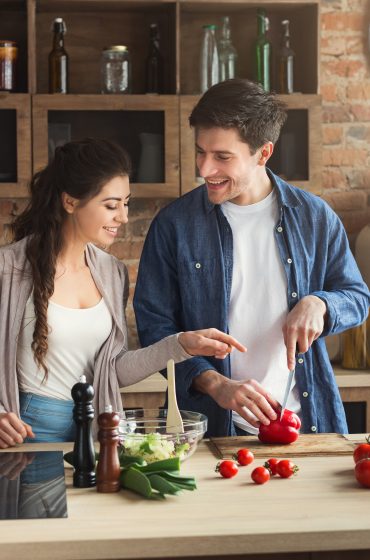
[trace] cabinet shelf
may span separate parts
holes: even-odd
[[[293,94],[279,97],[287,104],[288,116],[287,124],[283,127],[281,136],[276,145],[275,152],[268,165],[275,172],[297,186],[314,193],[319,194],[321,190],[321,99],[320,95],[310,95]],[[188,124],[188,118],[191,111],[199,99],[199,96],[181,96],[180,101],[181,155],[181,190],[182,194],[191,190],[200,183],[197,177],[195,158],[194,135]],[[291,116],[296,112],[303,113],[304,119]],[[304,129],[301,128],[302,120],[305,125]],[[296,151],[289,160],[292,151]],[[285,130],[289,132],[285,137]],[[293,176],[289,175],[293,172]]]
[[[319,3],[297,2],[282,3],[278,2],[213,2],[198,2],[180,2],[180,60],[181,94],[194,94],[199,93],[199,54],[201,49],[202,33],[202,26],[211,23],[216,24],[220,29],[223,16],[230,15],[230,20],[232,40],[238,54],[237,65],[237,77],[253,79],[253,47],[257,32],[256,14],[257,8],[263,6],[268,14],[270,21],[269,38],[276,53],[281,38],[281,20],[290,19],[291,43],[295,52],[296,63],[295,67],[294,88],[296,92],[314,94],[318,93],[318,79],[319,73],[318,62],[319,28]],[[277,89],[277,78],[276,73],[277,61],[275,56],[272,63],[272,89]],[[300,40],[303,35],[306,41]]]
[[[155,134],[156,141],[162,137],[163,146],[152,148],[159,157],[163,156],[163,181],[143,182],[132,183],[133,196],[140,197],[160,196],[167,197],[177,197],[179,192],[178,117],[178,101],[176,96],[102,95],[59,95],[37,94],[32,97],[33,133],[34,157],[33,166],[36,171],[47,164],[49,140],[48,133],[48,124],[70,124],[70,138],[61,139],[61,144],[65,141],[90,136],[101,136],[109,138],[123,145],[130,154],[134,164],[134,179],[139,176],[138,163],[141,148],[139,136],[143,133]],[[132,115],[136,116],[136,122],[140,117],[140,123],[135,128],[135,120]],[[150,177],[150,169],[145,168],[145,175]],[[150,167],[150,157],[145,164]],[[156,165],[154,173],[159,173]]]
[[[132,92],[141,94],[145,92],[145,62],[149,45],[149,26],[153,21],[158,24],[161,37],[161,50],[165,58],[165,93],[199,94],[199,55],[202,38],[202,26],[208,22],[220,25],[222,16],[230,14],[233,41],[239,55],[237,64],[238,76],[252,79],[253,44],[256,37],[256,10],[262,3],[234,0],[230,2],[208,1],[189,2],[185,0],[154,1],[142,0],[121,1],[81,0],[30,0],[30,15],[35,21],[33,41],[35,45],[36,59],[32,70],[36,74],[33,78],[38,93],[48,93],[48,75],[47,62],[51,44],[50,26],[54,17],[63,17],[67,24],[66,47],[70,61],[70,93],[100,93],[100,59],[102,48],[110,44],[125,44],[130,50],[132,62]],[[291,22],[291,40],[296,54],[295,77],[295,91],[303,93],[318,93],[318,83],[319,1],[275,2],[262,2],[270,17],[270,39],[274,47],[280,43],[281,20],[289,18]],[[300,39],[303,34],[306,38],[303,43]],[[84,72],[84,80],[79,79]]]
[[[1,148],[0,155],[0,197],[25,197],[28,193],[27,185],[31,175],[31,111],[30,96],[27,94],[18,94],[0,93],[0,144]]]
[[[100,73],[100,61],[103,48],[115,44],[123,44],[127,46],[130,54],[132,73],[132,92],[136,94],[145,93],[145,62],[149,47],[149,25],[154,22],[158,24],[161,37],[161,49],[165,56],[164,93],[171,94],[176,92],[176,53],[174,48],[176,28],[176,2],[125,2],[71,1],[44,1],[32,0],[34,2],[36,43],[36,92],[41,93],[48,93],[48,55],[51,49],[51,23],[55,17],[63,17],[67,26],[65,45],[69,56],[69,76],[70,92],[77,94],[96,94],[101,92]]]
[[[264,6],[271,20],[270,41],[277,46],[281,19],[289,18],[291,22],[292,45],[296,53],[295,90],[302,92],[283,97],[289,110],[288,122],[270,164],[293,184],[317,193],[321,192],[321,101],[317,94],[319,86],[319,0],[263,0],[259,2],[246,0],[74,0],[0,0],[0,37],[17,40],[20,48],[18,72],[20,94],[0,95],[0,111],[16,110],[17,142],[6,136],[13,146],[11,158],[17,158],[16,173],[12,169],[12,182],[0,182],[0,196],[26,196],[26,186],[31,174],[47,163],[49,135],[65,132],[65,137],[76,138],[99,133],[122,143],[128,150],[134,163],[133,192],[138,197],[175,197],[197,186],[196,176],[193,133],[188,124],[188,117],[199,96],[199,56],[203,23],[220,23],[224,15],[230,15],[232,36],[238,55],[238,73],[240,77],[251,78],[252,47],[256,34],[256,9]],[[100,95],[100,60],[102,48],[113,43],[128,45],[132,60],[133,95]],[[66,47],[70,63],[70,94],[48,96],[48,57],[51,47],[51,23],[55,17],[63,17],[67,24]],[[159,25],[162,53],[165,59],[165,95],[145,95],[145,61],[149,46],[149,25],[154,22]],[[146,132],[163,136],[161,159],[155,181],[139,183],[140,134]],[[6,128],[14,130],[14,115],[0,113],[7,122]],[[287,158],[293,150],[286,148],[293,145],[296,153],[290,166]],[[31,129],[32,133],[32,167],[29,163]],[[130,139],[121,131],[125,128],[132,133]],[[295,136],[298,129],[303,133]]]
[[[24,93],[28,92],[28,54],[27,39],[28,35],[27,28],[27,4],[26,0],[8,0],[6,1],[0,0],[0,39],[7,40],[11,40],[16,42],[18,47],[18,57],[16,71],[16,93]]]

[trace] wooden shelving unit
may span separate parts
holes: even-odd
[[[296,54],[295,77],[296,94],[287,96],[290,148],[283,133],[270,167],[284,175],[284,162],[279,153],[291,157],[289,182],[319,194],[321,187],[321,101],[319,94],[319,0],[280,1],[216,0],[0,0],[0,36],[19,42],[19,93],[9,94],[19,110],[19,126],[10,132],[17,135],[17,155],[21,167],[15,182],[0,185],[0,196],[25,196],[25,185],[35,170],[46,163],[48,158],[48,127],[58,113],[63,123],[71,115],[71,137],[86,136],[92,128],[92,113],[102,112],[102,117],[108,111],[125,112],[111,125],[113,112],[107,119],[107,126],[101,128],[104,134],[123,143],[133,157],[135,168],[139,157],[138,135],[158,125],[154,113],[162,113],[163,128],[160,132],[163,136],[163,180],[137,184],[133,176],[133,189],[135,196],[176,197],[197,185],[193,145],[193,134],[188,125],[187,118],[199,94],[199,52],[204,22],[220,24],[222,16],[230,15],[233,42],[238,52],[238,76],[251,78],[252,45],[256,35],[256,8],[263,5],[271,19],[270,39],[274,46],[278,44],[281,20],[288,17],[291,21],[292,41]],[[133,96],[105,96],[100,94],[100,59],[102,48],[110,44],[126,44],[131,52]],[[48,69],[47,60],[51,45],[51,23],[55,17],[63,17],[67,23],[66,49],[69,55],[70,94],[62,96],[47,96]],[[153,21],[158,24],[161,36],[161,48],[165,61],[165,90],[163,96],[144,95],[145,88],[144,71],[149,42],[149,26]],[[27,166],[23,144],[32,134],[33,167]],[[0,94],[0,110],[6,106],[6,97]],[[127,143],[123,129],[133,132]],[[32,118],[26,118],[30,106]],[[152,118],[146,119],[146,112],[152,113]],[[27,98],[16,98],[20,94],[26,94]]]
[[[288,18],[291,23],[291,42],[294,47],[297,62],[295,66],[295,91],[305,94],[316,94],[319,90],[319,12],[319,2],[305,0],[296,2],[275,0],[249,1],[240,0],[222,1],[203,0],[179,1],[180,63],[180,89],[182,94],[191,95],[199,92],[199,72],[195,65],[198,61],[201,45],[203,25],[213,23],[220,26],[222,17],[226,15],[230,16],[233,43],[238,53],[237,68],[239,77],[252,78],[253,74],[252,62],[253,58],[253,46],[256,36],[256,11],[258,7],[264,7],[270,20],[269,38],[276,50],[280,42],[281,21]],[[273,62],[272,85],[276,87],[275,61]]]
[[[71,140],[87,136],[109,137],[122,144],[130,153],[134,168],[134,177],[137,172],[140,156],[140,125],[147,131],[158,132],[157,136],[165,139],[166,146],[163,152],[163,182],[154,183],[139,183],[134,180],[132,184],[132,192],[135,197],[168,196],[177,197],[179,190],[179,153],[177,140],[178,134],[178,109],[176,96],[164,95],[106,95],[78,94],[62,95],[34,94],[32,98],[33,136],[33,168],[37,170],[46,165],[48,160],[48,125],[54,121],[63,123],[68,122],[71,130]]]

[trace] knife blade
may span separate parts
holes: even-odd
[[[282,404],[280,415],[280,420],[282,419],[287,403],[289,395],[291,390],[295,372],[295,368],[294,368],[290,371],[289,372],[287,382],[283,399]]]

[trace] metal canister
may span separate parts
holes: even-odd
[[[0,91],[7,91],[11,92],[16,90],[16,67],[18,55],[18,49],[16,41],[6,40],[0,40]]]
[[[129,52],[127,47],[123,45],[113,45],[103,49],[101,61],[101,92],[110,94],[121,93],[127,94],[131,92],[131,64]]]

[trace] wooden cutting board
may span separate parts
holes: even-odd
[[[301,434],[296,442],[286,445],[261,443],[256,436],[242,436],[209,438],[217,454],[221,458],[229,458],[241,448],[246,447],[252,451],[256,457],[268,458],[272,456],[277,457],[315,456],[352,455],[355,445],[349,441],[343,435],[332,433],[325,434]]]

